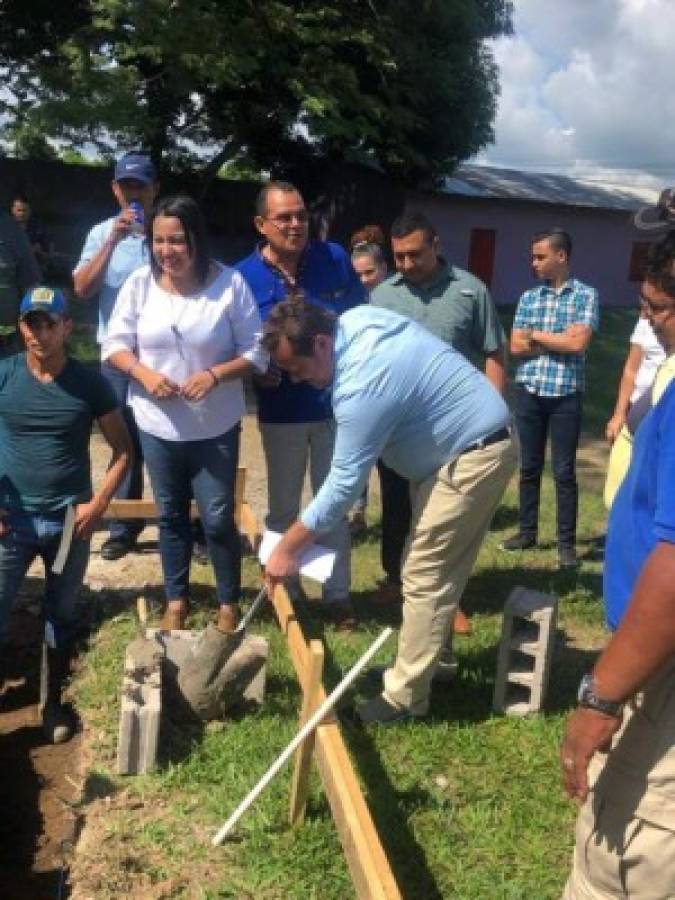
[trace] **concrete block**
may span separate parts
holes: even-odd
[[[128,646],[125,657],[118,742],[117,767],[118,774],[136,774],[149,771],[155,764],[159,743],[162,718],[166,711],[166,704],[175,701],[179,687],[181,669],[189,669],[207,633],[186,630],[162,632],[154,628],[147,628],[144,638],[138,638]],[[236,703],[259,706],[264,702],[268,643],[263,637],[247,635],[240,641],[235,641],[227,657],[213,661],[213,671],[204,672],[208,683],[211,678],[213,690],[204,690],[203,708],[198,711],[202,719],[222,718],[230,707]]]
[[[118,742],[117,770],[119,774],[137,774],[149,771],[155,764],[159,740],[162,704],[162,648],[156,641],[140,638],[128,645],[125,657]]]
[[[557,598],[521,587],[516,587],[505,603],[493,701],[494,711],[511,715],[525,715],[542,709],[545,698],[553,652],[557,617]]]

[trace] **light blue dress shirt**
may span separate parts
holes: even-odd
[[[129,275],[150,261],[146,238],[140,235],[130,234],[121,240],[116,246],[109,260],[102,286],[98,294],[99,320],[97,335],[97,343],[102,344],[106,336],[107,327],[119,290]],[[96,225],[89,232],[75,271],[94,257],[109,237],[117,217],[117,215]]]
[[[331,530],[359,496],[371,468],[378,458],[411,482],[421,482],[479,440],[508,425],[511,416],[504,400],[487,379],[458,352],[413,321],[383,308],[362,305],[343,314],[338,320],[334,346],[333,409],[338,429],[331,469],[319,492],[300,517],[305,527],[321,533]]]

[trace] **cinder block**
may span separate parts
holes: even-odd
[[[159,740],[162,704],[162,666],[163,650],[156,641],[140,638],[129,644],[126,653],[123,680],[118,745],[117,770],[119,774],[137,774],[149,771],[155,764]]]
[[[521,587],[515,587],[505,604],[493,702],[494,711],[511,715],[524,715],[539,711],[543,705],[547,688],[554,645],[557,616],[557,598]]]

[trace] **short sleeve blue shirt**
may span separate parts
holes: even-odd
[[[617,628],[629,604],[635,584],[648,557],[659,542],[675,543],[675,382],[672,382],[652,411],[643,420],[636,432],[630,468],[613,502],[609,520],[606,546],[603,590],[607,623],[612,630]]]
[[[315,241],[308,244],[299,265],[295,287],[301,289],[308,301],[326,308],[338,315],[367,300],[367,295],[344,249],[336,243]],[[261,423],[297,423],[326,420],[332,417],[330,392],[301,383],[293,384],[285,373],[278,388],[257,388],[258,414]],[[280,271],[264,259],[259,246],[253,253],[235,266],[246,279],[258,304],[261,320],[265,321],[273,307],[286,298],[291,286]]]
[[[99,321],[97,333],[97,340],[100,345],[105,338],[108,324],[119,290],[130,274],[150,262],[146,238],[131,233],[119,242],[111,255],[105,274],[104,280],[98,295],[99,313]],[[87,237],[75,271],[94,257],[105,243],[111,233],[116,217],[112,217],[98,224],[92,228]]]

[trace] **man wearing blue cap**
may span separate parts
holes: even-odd
[[[45,565],[45,636],[48,666],[47,689],[42,715],[45,734],[54,743],[69,739],[73,722],[61,702],[61,689],[69,671],[76,621],[76,602],[88,562],[90,537],[126,473],[132,454],[131,443],[113,390],[100,374],[67,357],[65,343],[73,327],[62,292],[41,286],[26,293],[19,310],[19,328],[27,351],[0,361],[0,698],[2,694],[11,608],[27,570],[38,555]],[[112,450],[110,463],[98,493],[92,491],[89,443],[94,420]]]
[[[81,256],[73,275],[75,293],[82,299],[98,298],[99,307],[98,344],[102,343],[106,335],[107,325],[121,287],[131,273],[150,262],[149,250],[139,213],[133,209],[139,203],[145,217],[149,215],[159,187],[155,167],[148,156],[136,153],[128,153],[119,160],[115,167],[112,190],[120,208],[120,213],[94,226],[88,234]],[[126,423],[134,445],[134,461],[117,494],[118,499],[141,499],[143,489],[143,460],[136,425],[131,410],[126,404],[128,389],[128,376],[104,362],[101,366],[101,371],[113,389],[123,410]],[[142,520],[113,520],[110,526],[110,535],[100,548],[103,559],[112,560],[121,558],[133,549],[144,524]]]

